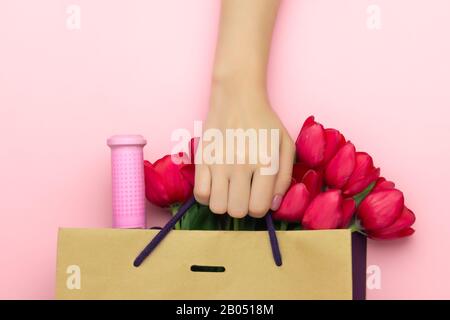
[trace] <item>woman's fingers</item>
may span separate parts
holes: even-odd
[[[233,173],[230,179],[229,191],[228,200],[227,210],[228,214],[232,217],[238,218],[242,218],[246,216],[248,212],[249,207],[249,203],[251,182],[251,171],[243,170],[238,170]]]
[[[227,212],[228,195],[229,181],[226,171],[219,167],[211,170],[212,174],[211,192],[210,197],[209,206],[212,212],[218,214],[223,214]]]
[[[262,174],[261,167],[239,166],[228,172],[226,167],[218,165],[218,166],[197,165],[196,170],[196,178],[194,192],[196,199],[201,203],[210,206],[211,211],[217,214],[222,214],[228,212],[229,215],[236,218],[243,218],[247,213],[251,216],[256,218],[263,217],[269,209],[277,210],[282,202],[282,198],[288,189],[291,183],[292,165],[295,155],[295,149],[291,139],[283,139],[280,148],[279,168],[276,174]]]
[[[252,182],[250,195],[249,210],[249,215],[256,218],[260,218],[264,216],[270,208],[272,200],[274,186],[276,175],[262,175],[259,169],[254,172]]]
[[[210,170],[208,166],[204,164],[197,164],[195,170],[195,175],[194,196],[198,202],[204,205],[208,205],[211,192],[211,177]]]
[[[295,147],[290,139],[283,139],[281,143],[280,149],[279,162],[279,169],[276,178],[271,206],[271,210],[277,210],[281,204],[282,198],[288,189],[291,183],[292,177],[292,170],[293,164],[295,157]]]

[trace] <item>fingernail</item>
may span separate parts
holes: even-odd
[[[281,204],[282,200],[282,196],[278,194],[274,196],[272,202],[271,206],[271,210],[275,211],[278,210]]]

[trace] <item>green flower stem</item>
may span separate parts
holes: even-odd
[[[354,224],[355,225],[351,225],[350,228],[351,232],[354,233],[352,232],[357,232],[367,237],[367,234],[358,226]]]
[[[286,221],[281,221],[280,228],[279,230],[283,231],[287,231],[288,227],[288,224],[290,224]]]
[[[180,208],[180,205],[178,204],[172,204],[170,207],[170,209],[173,217],[176,213],[177,213],[179,208]],[[181,223],[182,222],[178,221],[175,226],[175,230],[181,230]]]
[[[353,234],[353,232],[357,232],[365,236],[367,236],[367,235],[364,231],[362,226],[360,222],[357,218],[355,218],[353,223],[352,223],[349,228]]]
[[[239,219],[235,218],[233,218],[233,230],[235,231],[239,231]]]
[[[225,230],[231,230],[231,226],[232,220],[230,216],[228,214],[226,217],[226,221]]]
[[[360,231],[359,227],[355,224],[351,225],[349,229],[350,229],[352,233],[354,232],[358,232]]]
[[[376,183],[377,182],[372,182],[367,188],[360,193],[354,196],[353,198],[355,201],[356,207],[359,207],[360,204],[367,196],[372,190],[374,187]]]

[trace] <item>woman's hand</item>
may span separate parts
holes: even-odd
[[[294,144],[277,116],[273,111],[268,100],[266,88],[266,73],[272,31],[280,0],[222,0],[220,25],[213,74],[210,107],[205,126],[201,150],[205,151],[209,143],[205,137],[206,130],[215,129],[223,135],[224,141],[221,163],[207,161],[196,165],[194,194],[198,202],[209,205],[214,213],[222,214],[227,212],[234,217],[243,217],[248,213],[254,217],[263,217],[270,208],[275,211],[280,205],[282,198],[290,184],[292,167],[295,153]],[[226,134],[227,129],[254,130],[258,135],[262,128],[267,130],[267,141],[261,141],[259,136],[256,150],[251,149],[251,144],[247,143],[240,149],[236,144],[229,152],[234,160],[232,164],[226,164],[226,146],[230,141]],[[276,149],[269,148],[269,156],[271,163],[267,164],[260,156],[262,149],[261,142],[265,142]],[[271,137],[271,129],[276,129],[279,134],[279,139]],[[275,167],[275,171],[264,170],[267,166]],[[238,163],[237,158],[245,161]],[[198,159],[197,150],[196,164]]]
[[[231,83],[219,81],[214,84],[212,90],[210,108],[204,128],[205,132],[209,129],[217,129],[221,132],[224,139],[224,146],[222,154],[222,164],[208,164],[203,153],[203,164],[196,164],[196,170],[194,194],[196,198],[200,203],[208,205],[214,213],[221,214],[227,212],[231,217],[242,218],[248,213],[254,217],[263,217],[269,209],[277,210],[283,197],[291,182],[292,166],[295,155],[294,143],[270,105],[265,91],[251,85],[247,87],[235,79]],[[261,129],[266,129],[268,141],[266,150],[259,139],[255,150],[251,150],[248,136],[245,136],[245,147],[240,149],[235,138],[232,151],[234,160],[232,164],[226,164],[226,145],[230,140],[226,133],[226,129],[243,129],[241,133],[253,131],[257,137]],[[270,163],[264,163],[260,157],[260,151],[269,155]],[[279,136],[279,142],[271,138],[271,129],[276,129]],[[203,140],[202,145],[203,151],[210,142]],[[260,169],[269,167],[276,168],[271,172]],[[237,163],[238,156],[246,162],[242,164]],[[253,156],[256,162],[250,163]],[[276,151],[271,151],[272,144]]]

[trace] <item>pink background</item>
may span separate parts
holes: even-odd
[[[202,119],[207,109],[209,81],[218,21],[219,0],[114,1],[62,0],[31,1],[17,0],[0,0],[0,15],[0,298],[53,298],[57,227],[107,227],[111,225],[110,152],[105,142],[108,136],[117,133],[140,133],[148,139],[145,155],[148,160],[154,160],[171,150],[171,130],[182,127],[192,130],[194,120]],[[416,233],[412,238],[391,242],[369,243],[369,264],[380,265],[382,273],[382,289],[368,291],[368,298],[450,298],[450,260],[448,256],[450,213],[447,205],[450,155],[450,44],[447,37],[450,27],[450,2],[446,0],[340,0],[285,0],[281,8],[274,38],[270,69],[270,91],[274,107],[294,137],[306,116],[313,114],[325,125],[341,129],[360,149],[370,152],[384,175],[395,181],[406,196],[407,203],[417,214]],[[72,3],[81,5],[81,30],[66,29],[66,6]],[[372,3],[381,7],[382,30],[368,30],[366,7]],[[151,224],[158,224],[163,221],[155,208],[149,208]]]

